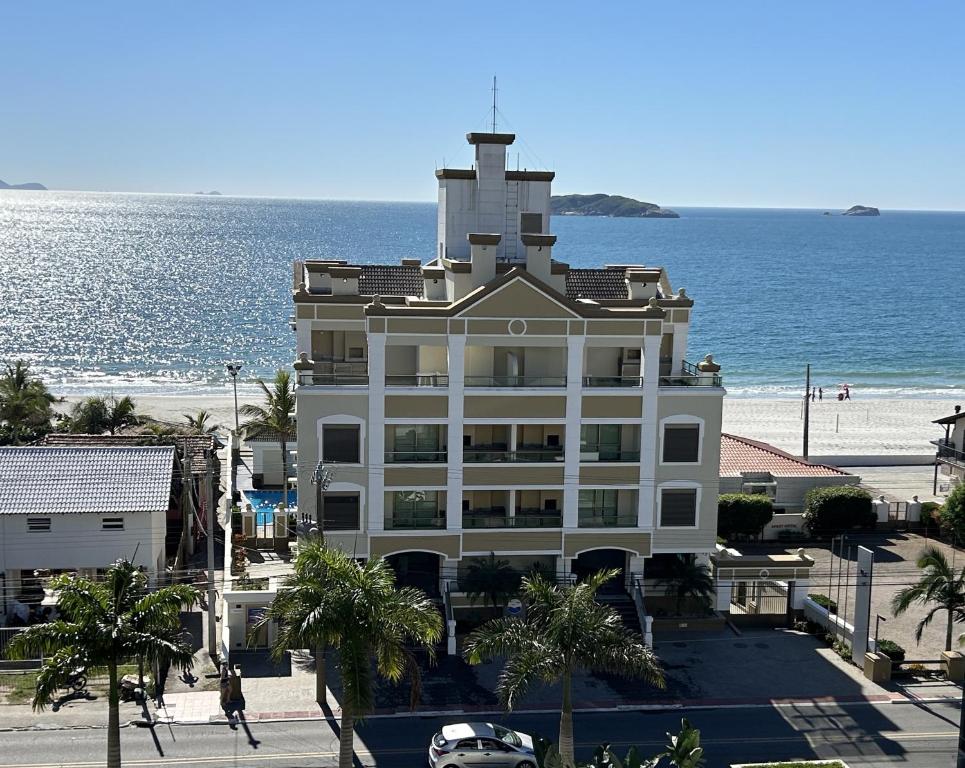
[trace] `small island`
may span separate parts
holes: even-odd
[[[16,190],[39,191],[47,191],[47,188],[43,184],[32,182],[17,184],[9,184],[0,179],[0,190]]]
[[[206,192],[202,191],[198,191],[194,193],[195,195],[214,196],[221,196],[222,194],[221,192],[216,190]]]
[[[617,195],[597,194],[584,195],[580,194],[551,196],[551,213],[556,215],[625,217],[652,218],[679,218],[679,214],[671,210],[662,208],[655,204]]]
[[[854,205],[846,211],[841,214],[845,216],[880,216],[880,210],[874,207],[858,205]]]

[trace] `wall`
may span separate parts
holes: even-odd
[[[272,442],[258,441],[251,441],[250,445],[252,450],[252,473],[262,475],[263,485],[281,487],[283,483],[283,477],[280,444]],[[289,477],[293,476],[292,468],[295,463],[295,452],[297,448],[297,441],[291,441],[288,446],[289,455],[288,460],[288,469]]]

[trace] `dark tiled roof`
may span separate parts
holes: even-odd
[[[281,433],[279,430],[269,430],[255,435],[249,435],[245,433],[244,438],[245,442],[263,442],[280,443]],[[289,443],[293,443],[297,442],[297,434],[294,428],[288,434],[286,439]]]
[[[125,435],[98,435],[63,433],[53,433],[46,436],[43,441],[44,446],[61,447],[121,447],[174,445],[177,449],[179,457],[186,449],[191,459],[191,474],[203,476],[206,472],[205,452],[217,449],[218,445],[214,435],[180,435],[158,436],[147,434]]]
[[[584,298],[589,299],[628,299],[628,294],[624,269],[588,269],[570,268],[566,274],[566,296],[572,299]]]
[[[31,446],[0,448],[0,514],[60,514],[130,512],[163,512],[168,509],[174,463],[174,446],[91,447],[87,446],[65,447]]]
[[[949,416],[934,420],[932,423],[943,425],[946,424],[954,424],[961,419],[965,419],[965,411],[959,411]]]
[[[359,294],[365,296],[416,296],[421,297],[423,293],[423,279],[420,266],[400,265],[362,265],[359,280]]]

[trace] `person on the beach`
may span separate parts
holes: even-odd
[[[823,388],[819,387],[818,390],[818,400],[823,400]]]
[[[849,400],[851,399],[850,390],[849,386],[845,385],[844,388],[844,398],[845,400]]]
[[[816,399],[816,387],[812,387],[811,396],[811,400],[813,403]]]

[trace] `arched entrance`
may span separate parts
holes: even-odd
[[[582,580],[593,573],[601,570],[617,568],[621,572],[619,576],[605,583],[598,593],[605,595],[625,594],[625,581],[627,566],[627,552],[623,550],[611,549],[594,549],[579,554],[573,562],[572,570],[578,581]]]
[[[417,587],[431,597],[439,598],[440,564],[440,555],[430,552],[413,551],[391,554],[385,558],[395,572],[397,585]]]

